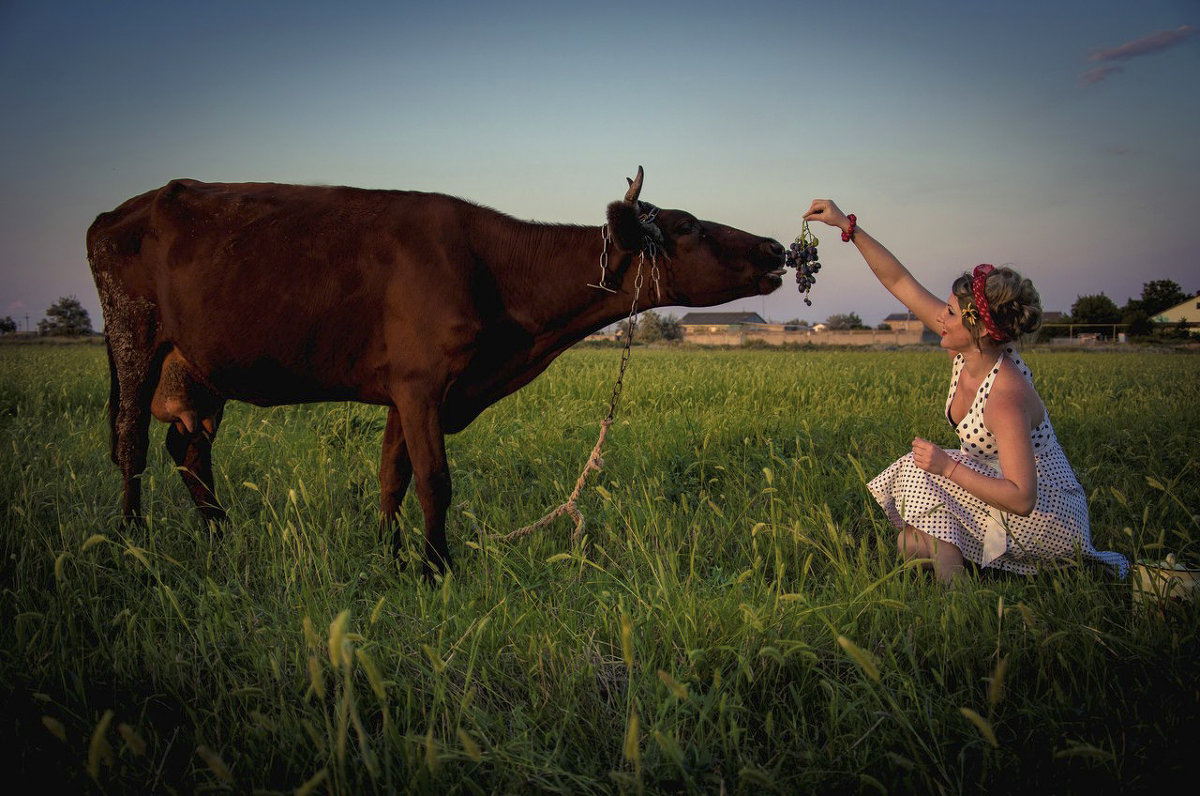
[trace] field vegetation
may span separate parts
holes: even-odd
[[[404,505],[404,570],[377,538],[377,459],[384,415],[376,406],[318,405],[262,409],[231,403],[217,441],[218,489],[232,520],[221,530],[200,524],[154,428],[145,486],[146,528],[126,528],[119,522],[119,474],[108,458],[107,366],[99,346],[0,347],[0,741],[8,782],[78,792],[706,792],[1143,792],[1194,770],[1188,754],[1200,714],[1200,612],[1194,604],[1144,607],[1102,568],[1068,563],[1032,579],[976,575],[952,592],[895,558],[894,536],[864,485],[920,435],[950,445],[955,438],[941,414],[949,366],[940,352],[635,350],[602,470],[580,502],[588,523],[585,544],[573,547],[566,518],[513,544],[496,540],[561,503],[595,442],[617,367],[618,349],[573,349],[530,386],[492,408],[448,443],[455,490],[448,530],[457,569],[431,588],[419,576],[421,516],[413,496]],[[1141,559],[1200,548],[1200,357],[1186,354],[1033,353],[1028,358],[1063,444],[1090,496],[1095,545]]]

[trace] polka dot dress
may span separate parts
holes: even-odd
[[[1039,562],[1059,558],[1074,559],[1077,547],[1084,556],[1112,566],[1124,578],[1129,563],[1120,553],[1095,551],[1090,536],[1087,499],[1057,439],[1048,416],[1031,432],[1036,466],[1038,491],[1035,510],[1027,517],[1001,512],[946,478],[919,469],[910,452],[881,473],[867,485],[897,530],[908,524],[936,538],[955,544],[966,559],[982,567],[992,567],[1023,574],[1035,574]],[[1032,374],[1013,347],[1006,347],[980,386],[967,414],[955,427],[962,448],[945,452],[963,466],[994,478],[1000,474],[996,440],[983,423],[984,408],[1003,359],[1009,357],[1032,386]],[[963,365],[962,355],[956,356],[946,407],[946,418],[953,424],[949,411]]]

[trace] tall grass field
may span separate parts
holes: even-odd
[[[0,767],[8,792],[477,793],[1136,792],[1200,778],[1194,743],[1200,724],[1200,609],[1192,603],[1144,604],[1103,568],[1069,561],[1029,578],[974,574],[952,591],[896,558],[895,536],[865,484],[920,437],[957,444],[942,411],[951,366],[940,351],[736,351],[636,348],[601,470],[582,493],[585,541],[573,545],[567,517],[510,544],[497,537],[538,519],[568,496],[599,431],[619,362],[619,349],[579,348],[447,442],[455,488],[447,529],[456,569],[432,586],[421,579],[422,518],[413,493],[404,504],[401,562],[377,536],[378,457],[385,412],[378,407],[332,404],[263,409],[230,403],[216,445],[218,493],[231,515],[223,528],[202,525],[155,429],[144,484],[145,528],[125,527],[119,517],[120,476],[108,457],[108,371],[102,346],[3,346],[0,350]],[[1026,354],[1060,438],[1089,496],[1095,545],[1139,560],[1200,551],[1200,355],[1176,353],[1033,352]]]

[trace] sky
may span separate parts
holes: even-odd
[[[84,252],[84,233],[96,215],[174,178],[346,185],[445,192],[536,221],[602,225],[607,203],[624,195],[625,178],[645,166],[643,199],[790,243],[812,198],[832,198],[896,254],[931,291],[944,295],[955,276],[981,262],[1010,265],[1035,281],[1047,310],[1067,311],[1078,296],[1103,292],[1121,305],[1152,279],[1174,279],[1187,293],[1200,290],[1200,8],[1198,0],[950,1],[812,3],[798,0],[608,2],[357,2],[0,0],[0,313],[32,328],[59,296],[76,295],[100,329],[102,318]],[[725,305],[779,321],[854,312],[871,326],[901,308],[836,232],[817,229],[823,266],[806,308],[789,277],[775,294]]]

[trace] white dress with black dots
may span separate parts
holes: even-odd
[[[1114,567],[1122,579],[1128,570],[1128,561],[1119,553],[1095,551],[1090,535],[1087,499],[1056,437],[1047,413],[1041,424],[1031,432],[1037,476],[1037,497],[1034,511],[1026,517],[999,511],[943,476],[924,471],[915,464],[911,451],[873,479],[868,486],[897,530],[908,524],[938,539],[956,544],[965,558],[982,567],[993,567],[1023,574],[1036,574],[1038,563],[1049,559],[1074,558],[1077,547],[1084,556]],[[955,462],[992,478],[1000,474],[996,440],[983,423],[984,407],[1004,356],[1009,357],[1032,387],[1032,374],[1013,347],[1006,347],[978,390],[969,410],[955,429],[962,448],[945,451]],[[950,409],[964,361],[962,355],[956,355],[945,415],[952,424]]]

